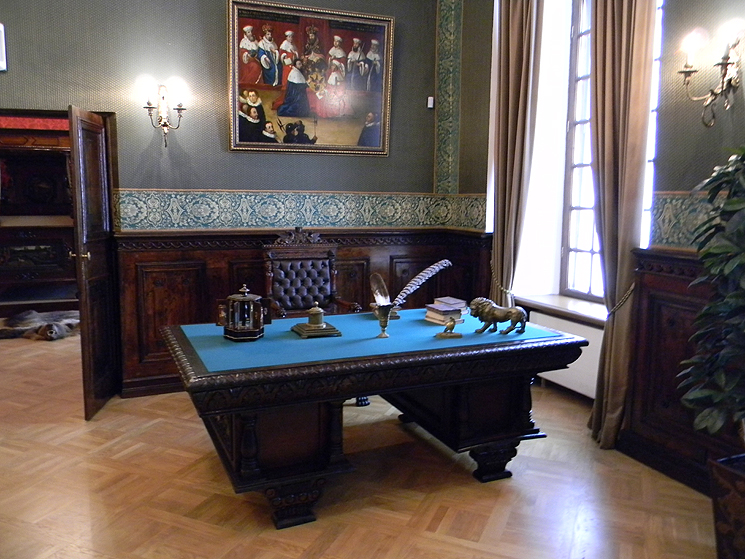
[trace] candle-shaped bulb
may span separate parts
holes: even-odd
[[[693,60],[695,55],[702,47],[706,40],[702,33],[697,29],[688,34],[683,40],[681,47],[684,52],[686,57],[684,67],[689,68],[693,68]]]
[[[167,121],[169,108],[168,105],[168,94],[166,86],[160,84],[158,91],[159,98],[158,103],[158,112],[159,118],[163,121]]]

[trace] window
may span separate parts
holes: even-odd
[[[600,258],[600,246],[594,218],[594,183],[591,169],[590,124],[590,62],[591,4],[589,0],[579,0],[574,2],[570,48],[571,53],[567,131],[567,162],[565,180],[565,209],[563,231],[560,294],[600,301],[604,293],[604,289]],[[651,214],[656,148],[657,113],[659,86],[663,0],[658,0],[655,24],[654,55],[651,90],[644,192],[639,246],[647,248],[651,232]]]
[[[594,210],[595,201],[594,184],[591,167],[590,119],[591,27],[591,5],[589,0],[574,1],[572,20],[572,34],[570,44],[570,71],[567,127],[564,218],[562,239],[560,294],[588,299],[601,302],[604,290],[600,257],[600,246],[595,223]]]
[[[574,0],[570,2],[545,2],[537,104],[536,128],[525,224],[522,236],[514,283],[514,292],[523,297],[560,294],[602,303],[603,289],[598,240],[594,220],[594,183],[591,169],[590,124],[590,66],[591,0]],[[657,119],[663,0],[657,0],[655,47],[647,152],[642,228],[639,246],[648,247],[650,233]]]

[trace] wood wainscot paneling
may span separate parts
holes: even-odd
[[[696,347],[688,340],[696,330],[692,322],[708,300],[708,290],[702,286],[690,287],[690,283],[699,275],[701,269],[693,253],[638,250],[635,347],[636,353],[631,373],[631,383],[627,404],[628,418],[620,433],[617,445],[618,450],[705,494],[709,494],[709,479],[706,467],[706,461],[743,452],[734,428],[715,437],[693,429],[693,411],[683,406],[679,400],[684,390],[678,388],[680,380],[677,376],[682,369],[680,363],[694,354]]]
[[[337,258],[335,265],[337,273],[337,295],[344,300],[352,302],[359,302],[363,307],[363,311],[368,310],[369,307],[364,306],[364,302],[368,299],[370,290],[369,286],[370,266],[369,258],[364,258],[340,260]]]
[[[263,246],[277,240],[280,230],[248,230],[219,232],[122,232],[117,235],[117,248],[122,298],[121,312],[123,367],[122,397],[128,397],[182,390],[181,382],[174,363],[168,356],[159,332],[162,325],[215,322],[218,300],[236,292],[245,283],[252,294],[265,295],[265,278]],[[478,296],[489,296],[491,237],[482,233],[445,230],[397,230],[393,231],[325,230],[313,230],[325,241],[336,245],[337,291],[345,300],[358,302],[367,310],[372,300],[369,275],[376,272],[386,279],[392,298],[420,271],[445,257],[454,265],[443,270],[407,299],[405,308],[422,308],[436,296],[450,295],[468,299]]]
[[[162,325],[215,322],[218,300],[236,292],[240,286],[237,282],[245,282],[255,294],[263,291],[263,264],[261,258],[261,240],[244,235],[187,233],[178,233],[118,234],[117,241],[122,306],[121,314],[123,365],[122,397],[127,397],[181,390],[181,382],[158,331]],[[253,277],[256,281],[247,281],[247,276]]]
[[[185,261],[181,262],[145,262],[136,264],[137,286],[137,311],[139,339],[139,362],[164,361],[169,358],[168,351],[155,325],[170,324],[188,324],[208,320],[205,311],[207,302],[203,295],[202,286],[206,285],[206,261]]]

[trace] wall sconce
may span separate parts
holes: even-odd
[[[170,121],[170,109],[168,101],[168,91],[166,85],[158,85],[158,98],[157,107],[148,99],[147,104],[143,108],[147,109],[151,123],[154,128],[161,128],[163,132],[164,146],[167,147],[167,136],[169,129],[178,129],[180,124],[183,113],[186,109],[180,101],[175,108],[178,116],[177,124],[173,126]],[[157,123],[154,121],[153,114],[157,110]]]
[[[724,31],[719,34],[728,37],[725,49],[720,61],[716,62],[713,67],[718,68],[718,80],[716,86],[710,89],[707,94],[699,96],[692,95],[690,91],[690,83],[692,79],[692,75],[698,72],[691,62],[692,56],[702,47],[706,40],[700,31],[694,31],[684,39],[682,49],[687,53],[683,69],[677,72],[683,75],[683,82],[688,98],[693,101],[703,101],[703,108],[701,116],[702,123],[708,128],[714,126],[716,119],[715,107],[718,99],[722,96],[724,109],[727,110],[731,107],[740,84],[740,57],[737,51],[743,37],[743,25],[738,19],[725,25]]]

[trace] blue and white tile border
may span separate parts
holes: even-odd
[[[679,192],[655,192],[652,207],[652,230],[650,246],[657,248],[665,248],[694,251],[693,232],[696,226],[707,218],[710,207],[705,198],[704,193]]]
[[[437,77],[436,152],[435,192],[439,194],[458,194],[460,135],[460,94],[461,82],[462,26],[463,0],[438,0],[437,32]]]
[[[122,231],[136,230],[221,229],[254,228],[329,227],[374,227],[381,228],[404,227],[450,227],[484,231],[486,197],[482,195],[387,194],[275,191],[235,191],[195,190],[173,191],[138,190],[120,190],[115,193],[115,228]]]

